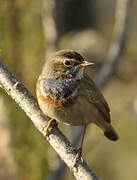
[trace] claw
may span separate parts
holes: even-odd
[[[72,168],[76,167],[79,160],[81,160],[83,163],[82,154],[82,148],[77,148],[79,149],[72,147],[68,148],[67,149],[68,152],[72,152],[73,151],[77,153],[75,159],[74,158],[74,163],[72,167]]]
[[[80,148],[74,151],[77,151],[76,157],[75,157],[73,166],[71,167],[73,168],[77,166],[78,160],[81,160],[82,156],[82,149]]]
[[[42,127],[42,131],[45,131],[46,133],[47,138],[48,137],[53,127],[57,127],[57,123],[55,119],[53,119],[49,120],[46,124],[47,125],[44,125],[43,129]]]
[[[68,149],[67,147],[67,152],[70,152],[75,151],[76,153],[77,149],[78,148],[73,147],[69,147]]]

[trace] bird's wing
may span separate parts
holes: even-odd
[[[94,104],[96,107],[102,114],[104,118],[104,120],[110,123],[111,122],[110,117],[110,110],[108,105],[105,99],[96,85],[92,79],[88,77],[89,76],[85,74],[84,79],[83,77],[82,83],[84,91],[85,94],[86,92],[87,99],[90,103]]]

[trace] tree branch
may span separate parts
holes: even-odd
[[[44,0],[43,3],[43,14],[42,12],[43,22],[44,32],[46,39],[47,42],[46,55],[45,57],[47,57],[51,54],[57,50],[57,46],[59,37],[59,33],[57,28],[56,27],[57,22],[56,21],[55,14],[57,10],[56,11],[57,6],[57,2],[56,1],[58,0]]]
[[[4,64],[0,61],[0,87],[1,87],[7,92],[9,96],[11,96],[14,101],[23,109],[30,118],[38,130],[46,137],[45,133],[42,129],[46,122],[45,116],[39,108],[36,98],[30,93],[20,80],[17,79],[14,74],[9,71]],[[54,128],[50,135],[49,136],[48,140],[50,144],[59,155],[61,158],[72,171],[72,172],[76,178],[76,179],[93,180],[98,180],[98,179],[92,170],[90,169],[85,161],[81,162],[78,163],[77,172],[75,168],[72,169],[72,168],[76,154],[75,152],[68,153],[66,149],[69,147],[72,147],[70,143],[67,139],[61,132],[58,128]]]

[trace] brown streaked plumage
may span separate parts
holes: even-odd
[[[108,105],[105,99],[96,85],[93,81],[84,71],[85,67],[89,66],[94,64],[86,61],[83,58],[80,54],[72,50],[63,50],[57,52],[50,57],[47,61],[41,75],[40,76],[37,83],[37,96],[40,107],[44,114],[48,116],[52,119],[63,122],[70,125],[79,126],[81,125],[86,126],[90,123],[94,123],[103,130],[105,136],[109,139],[115,141],[118,139],[118,136],[111,124],[110,115],[110,110]]]

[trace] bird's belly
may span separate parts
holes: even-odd
[[[45,101],[39,102],[39,104],[41,108],[45,115],[49,116],[50,118],[55,119],[64,123],[69,124],[74,126],[78,126],[88,124],[95,121],[96,120],[98,116],[98,112],[95,106],[87,101],[84,97],[78,97],[73,100],[75,101],[71,101],[64,105],[60,106],[55,105],[55,103],[48,103]]]
[[[80,97],[82,98],[77,98],[74,104],[72,104],[68,107],[65,107],[61,109],[57,110],[55,110],[55,112],[57,120],[61,121],[67,124],[73,125],[74,126],[78,126],[88,124],[95,121],[96,120],[98,116],[98,112],[95,106],[87,101],[85,100],[87,99]]]

